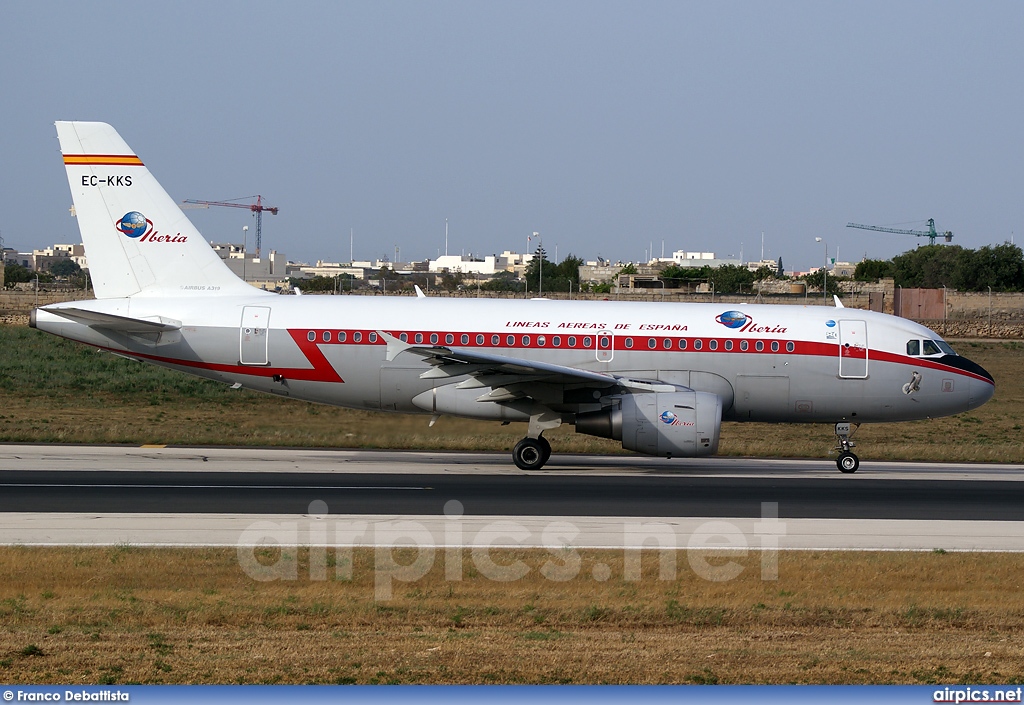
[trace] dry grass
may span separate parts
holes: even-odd
[[[426,578],[398,586],[392,601],[373,601],[372,551],[355,552],[352,580],[257,582],[243,574],[233,549],[154,549],[0,548],[0,613],[6,627],[0,640],[0,678],[8,682],[111,683],[702,683],[1019,683],[1024,681],[1024,594],[1021,590],[1024,554],[864,553],[783,553],[777,581],[761,581],[758,554],[732,558],[746,567],[738,579],[715,583],[698,578],[681,553],[675,580],[658,580],[656,555],[646,554],[641,581],[623,581],[622,556],[611,552],[584,552],[578,578],[552,584],[537,571],[546,560],[561,560],[545,552],[492,552],[498,562],[525,561],[532,569],[524,579],[504,584],[481,577],[467,553],[460,581],[445,581],[441,554]],[[597,563],[611,567],[611,578],[602,583],[591,576]],[[308,574],[301,552],[299,576]]]

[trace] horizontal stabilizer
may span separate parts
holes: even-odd
[[[182,322],[160,316],[144,318],[133,318],[75,308],[66,307],[54,308],[47,307],[42,309],[48,312],[91,327],[131,333],[154,333],[177,330],[181,328]]]

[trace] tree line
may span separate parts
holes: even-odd
[[[854,275],[856,281],[875,281],[884,277],[893,277],[895,285],[910,288],[951,288],[960,291],[985,291],[1012,292],[1024,291],[1024,252],[1015,244],[1005,243],[1000,245],[982,247],[974,250],[954,245],[926,245],[904,253],[889,260],[864,260],[857,265]]]

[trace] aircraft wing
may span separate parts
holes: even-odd
[[[133,318],[70,307],[43,307],[45,311],[91,327],[133,333],[156,333],[181,329],[181,322],[163,317],[143,318]]]
[[[502,401],[510,388],[517,389],[511,396],[530,396],[529,384],[550,384],[583,388],[600,388],[621,387],[645,391],[678,391],[680,387],[655,380],[635,379],[594,371],[457,347],[416,345],[404,342],[382,331],[377,332],[387,343],[387,360],[392,360],[400,354],[407,353],[421,356],[434,367],[419,376],[426,379],[453,378],[466,375],[471,378],[458,384],[459,388],[493,387],[492,401]]]

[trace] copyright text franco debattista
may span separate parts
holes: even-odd
[[[75,690],[53,691],[5,690],[3,696],[4,702],[130,702],[130,696],[129,692],[114,690]]]

